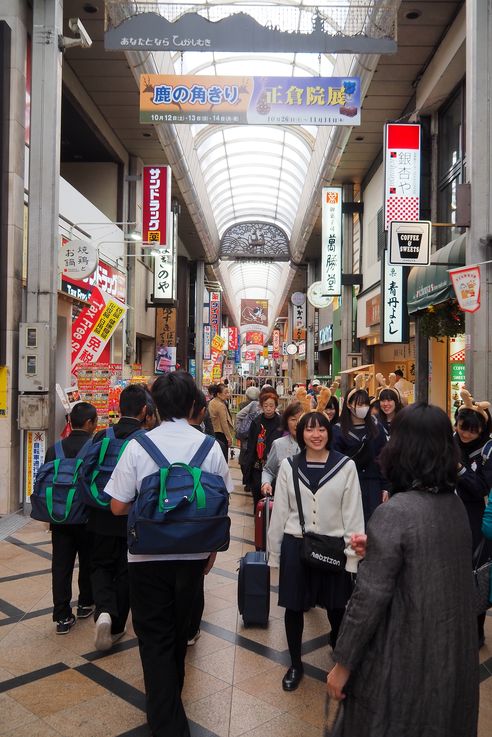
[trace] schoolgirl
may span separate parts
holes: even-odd
[[[365,523],[367,523],[372,513],[383,500],[383,492],[386,488],[386,484],[379,467],[377,460],[380,453],[386,442],[386,436],[380,422],[370,414],[370,401],[368,393],[365,388],[366,381],[363,374],[359,374],[356,378],[355,387],[346,393],[340,416],[340,424],[333,427],[332,449],[350,457],[355,461],[361,489]]]
[[[376,416],[383,428],[387,441],[391,433],[391,426],[397,414],[403,407],[402,400],[399,392],[395,386],[397,378],[394,373],[389,373],[388,382],[380,372],[376,376],[379,386],[376,392],[375,400],[378,404],[378,412]]]

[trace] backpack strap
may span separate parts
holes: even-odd
[[[92,445],[92,437],[86,441],[86,442],[80,449],[76,455],[75,458],[78,460],[83,460]]]
[[[492,454],[492,440],[488,440],[483,447],[481,453],[483,465],[484,464],[491,458]]]
[[[188,465],[194,467],[201,467],[205,459],[208,455],[215,443],[215,439],[208,435],[206,435],[202,443],[190,461]]]
[[[63,459],[66,457],[63,448],[62,441],[60,440],[54,444],[54,450],[56,459]]]
[[[146,433],[144,433],[135,438],[135,440],[150,456],[158,466],[160,468],[168,468],[171,464],[167,459],[161,452],[154,442],[150,439]]]
[[[105,432],[105,436],[111,440],[117,439],[116,438],[115,432],[113,426],[111,426],[107,428]]]

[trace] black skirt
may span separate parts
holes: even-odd
[[[285,533],[281,547],[279,581],[279,606],[296,611],[307,611],[311,608],[318,606],[327,609],[344,609],[351,595],[353,586],[350,574],[345,571],[323,573],[304,564],[300,557],[300,550],[302,539]]]

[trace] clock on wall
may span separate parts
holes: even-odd
[[[307,291],[307,296],[310,304],[316,308],[320,309],[328,307],[333,301],[333,297],[323,294],[324,290],[323,285],[321,281],[317,281],[310,286]]]

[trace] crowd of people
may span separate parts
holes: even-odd
[[[198,639],[204,604],[204,577],[212,568],[218,548],[180,549],[175,553],[128,553],[127,516],[152,475],[157,476],[159,506],[167,503],[165,480],[177,465],[194,477],[193,500],[200,476],[220,479],[227,496],[233,489],[228,463],[235,436],[240,444],[239,462],[245,489],[251,493],[254,514],[263,496],[274,498],[267,538],[269,566],[279,568],[278,602],[285,610],[285,632],[291,662],[280,684],[286,693],[296,690],[305,674],[301,654],[305,612],[314,607],[326,609],[334,666],[326,678],[329,697],[344,702],[344,737],[474,737],[478,728],[478,650],[484,643],[485,611],[476,612],[472,558],[483,537],[492,540],[492,501],[486,502],[492,486],[492,423],[488,402],[476,402],[465,389],[453,423],[441,409],[424,403],[408,404],[395,376],[379,377],[376,395],[370,396],[362,373],[340,402],[336,395],[337,385],[298,385],[280,415],[277,389],[267,383],[258,388],[250,378],[234,422],[231,413],[229,387],[223,382],[208,388],[208,400],[187,372],[176,371],[157,378],[150,391],[142,386],[129,386],[121,393],[120,418],[110,436],[123,444],[104,486],[108,508],[90,508],[87,520],[77,524],[51,524],[53,547],[53,616],[57,634],[67,634],[77,621],[71,609],[72,577],[76,555],[79,559],[77,618],[94,616],[96,649],[109,650],[124,634],[130,607],[143,667],[149,726],[154,737],[189,737],[189,727],[181,700],[187,647]],[[60,443],[65,458],[82,458],[88,445],[100,446],[109,435],[106,429],[94,435],[98,414],[92,405],[80,401],[71,412],[72,433]],[[44,462],[53,464],[60,455],[59,445],[49,449]],[[150,453],[142,434],[158,449]],[[489,557],[488,542],[482,555]]]

